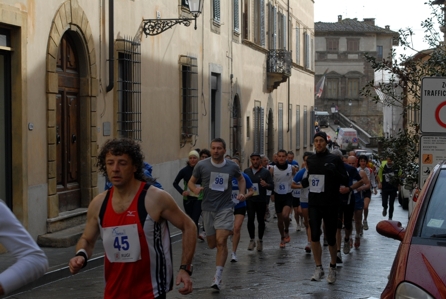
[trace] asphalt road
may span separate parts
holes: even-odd
[[[311,254],[306,254],[304,250],[306,242],[304,231],[296,232],[294,218],[291,226],[291,241],[284,250],[278,247],[280,240],[275,220],[271,218],[264,237],[264,252],[247,251],[249,240],[245,221],[237,254],[239,262],[235,263],[227,262],[224,270],[222,290],[218,293],[210,288],[215,269],[215,250],[208,249],[205,243],[198,243],[194,261],[194,292],[186,296],[180,295],[176,287],[168,294],[167,298],[290,298],[378,298],[386,284],[387,279],[399,242],[380,236],[375,229],[377,222],[383,219],[379,193],[371,199],[369,222],[370,229],[364,232],[359,249],[352,249],[349,255],[343,255],[344,262],[337,270],[337,282],[330,286],[325,279],[318,282],[310,281],[314,268],[314,262]],[[43,298],[102,298],[104,284],[102,266],[36,288],[10,297],[19,299],[32,298],[38,299]],[[394,219],[402,222],[404,227],[407,223],[407,214],[396,201]],[[172,245],[174,256],[175,269],[180,265],[181,241]],[[323,247],[323,266],[327,273],[329,261],[328,247]]]

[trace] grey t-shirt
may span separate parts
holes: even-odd
[[[239,167],[235,162],[225,159],[222,167],[215,166],[211,161],[212,158],[208,158],[198,162],[193,171],[193,175],[197,180],[201,179],[204,190],[204,194],[202,202],[202,210],[214,212],[233,207],[234,205],[231,198],[232,188],[232,178],[237,178],[242,175]]]

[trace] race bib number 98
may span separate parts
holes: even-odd
[[[219,173],[211,172],[210,181],[210,189],[214,190],[215,191],[220,191],[222,192],[228,188],[228,186],[229,174],[223,173]]]

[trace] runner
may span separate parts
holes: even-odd
[[[280,248],[285,248],[285,244],[290,242],[289,229],[290,218],[289,217],[293,200],[291,193],[292,191],[291,187],[293,175],[295,174],[295,168],[294,168],[286,162],[287,154],[285,150],[282,149],[278,151],[277,157],[278,161],[274,168],[270,169],[274,183],[274,193],[271,198],[274,197],[275,209],[278,221],[278,227],[281,237]]]
[[[317,154],[307,157],[308,177],[301,180],[303,188],[309,187],[309,219],[311,231],[311,245],[316,266],[314,273],[311,280],[319,281],[324,275],[321,258],[322,252],[322,248],[320,243],[321,225],[323,219],[326,231],[326,238],[329,246],[330,256],[330,265],[327,280],[332,285],[336,280],[336,259],[337,255],[336,242],[337,221],[339,202],[339,190],[341,185],[347,185],[348,179],[343,163],[340,157],[330,154],[327,148],[327,137],[325,132],[315,133],[313,143]]]
[[[265,218],[265,222],[269,222],[270,216],[271,218],[270,210],[269,205],[270,207],[270,200],[272,192],[272,190],[267,189],[266,192],[266,207]],[[262,155],[262,166],[269,171],[270,168],[272,168],[272,165],[269,164],[269,158],[264,155]]]
[[[145,181],[145,177],[143,173],[143,162],[144,156],[138,143],[130,139],[113,139],[107,141],[102,148],[98,156],[98,167],[114,186],[109,190],[101,193],[92,200],[88,209],[85,229],[76,246],[76,256],[71,259],[69,263],[70,273],[75,274],[87,265],[88,258],[92,256],[95,243],[100,234],[102,238],[105,252],[104,263],[105,289],[104,298],[128,298],[130,293],[132,298],[166,298],[166,293],[173,288],[173,274],[172,257],[168,221],[182,231],[182,253],[180,270],[177,275],[176,284],[184,283],[184,286],[178,291],[182,294],[192,293],[192,282],[190,276],[192,272],[192,259],[195,251],[196,239],[196,228],[192,220],[181,210],[169,194]]]
[[[239,192],[237,199],[241,201],[245,201],[246,184],[242,174],[238,165],[231,160],[223,159],[226,152],[226,143],[222,138],[217,138],[211,141],[211,158],[200,161],[195,167],[191,178],[188,184],[189,189],[196,194],[203,192],[202,211],[208,246],[211,249],[217,248],[216,261],[216,272],[211,287],[217,290],[221,288],[222,275],[228,254],[227,241],[228,237],[233,233],[234,218],[233,211],[233,202],[231,197],[232,189],[229,185],[234,177],[238,180]],[[200,178],[202,181],[202,186],[197,188],[195,185]]]
[[[373,188],[373,189],[376,195],[376,185],[375,176],[372,169],[369,166],[369,161],[367,156],[365,155],[360,155],[359,158],[359,165],[358,171],[363,170],[367,176],[369,180],[371,186],[372,187],[367,190],[363,190],[364,203],[363,216],[364,214],[363,221],[363,227],[364,231],[369,229],[367,218],[368,218],[369,209],[369,205],[371,200],[371,188]]]
[[[247,205],[246,200],[240,202],[236,199],[239,193],[238,182],[236,178],[232,178],[232,199],[235,205],[234,208],[234,227],[232,239],[232,245],[231,262],[238,262],[236,254],[241,235],[241,227],[243,223],[247,209]],[[244,177],[246,184],[246,188],[248,191],[245,196],[246,199],[250,198],[254,193],[253,184],[247,174],[242,173]],[[232,161],[235,162],[240,168],[240,158],[237,156],[233,156]],[[255,245],[255,242],[251,249],[247,249],[252,250]]]
[[[243,171],[250,179],[253,183],[254,187],[254,195],[248,198],[247,203],[248,221],[247,226],[250,237],[250,242],[247,250],[253,250],[256,244],[255,241],[255,219],[257,216],[258,229],[257,251],[263,251],[263,237],[265,229],[265,212],[267,208],[267,191],[272,190],[274,187],[273,180],[269,171],[262,166],[260,153],[252,153],[250,156],[251,166]]]

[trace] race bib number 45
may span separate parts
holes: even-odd
[[[102,228],[102,232],[103,244],[108,260],[113,263],[116,262],[126,263],[127,262],[134,262],[141,259],[141,252],[140,243],[138,235],[137,224],[131,224],[122,226]]]
[[[325,182],[325,176],[323,175],[310,175],[309,178],[309,191],[315,193],[319,193],[324,192]]]

